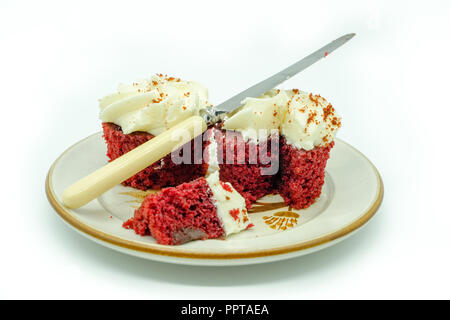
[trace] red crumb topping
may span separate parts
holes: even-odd
[[[335,126],[339,127],[341,126],[341,122],[340,121],[337,117],[333,117],[331,123]]]
[[[152,81],[152,83],[155,87],[158,83],[157,81]]]
[[[325,52],[324,56],[325,58],[328,54],[328,52]]]
[[[251,223],[247,226],[246,230],[247,229],[249,229],[253,227],[255,225]]]
[[[329,104],[324,108],[323,109],[323,120],[326,121],[329,115],[334,115],[334,109],[331,104]]]
[[[237,207],[236,209],[233,209],[229,211],[229,214],[236,220],[240,219],[239,218],[238,216],[240,212],[240,211]]]
[[[309,125],[312,121],[313,123],[315,116],[316,118],[317,113],[315,112],[311,112],[308,117],[307,121],[307,125]]]
[[[230,185],[225,183],[221,181],[220,182],[220,183],[223,189],[231,193],[232,191],[233,193],[233,191]]]
[[[159,77],[162,78],[167,81],[173,81],[180,82],[181,80],[180,78],[170,77],[169,78],[167,74],[165,75],[164,75],[160,73],[161,74],[155,74]]]
[[[300,93],[299,92],[299,89],[292,89],[292,91],[296,94]]]
[[[305,134],[307,131],[308,125],[313,122],[316,122],[317,124],[317,121],[315,121],[315,118],[317,114],[316,112],[311,112],[308,117],[306,125],[304,130]]]
[[[320,98],[320,95],[313,95],[311,92],[309,95],[310,100],[315,103],[315,104],[317,107],[319,103],[318,99]]]

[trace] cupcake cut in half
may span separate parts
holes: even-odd
[[[140,235],[151,235],[161,244],[180,244],[191,240],[221,238],[245,230],[251,226],[247,212],[256,200],[268,194],[279,193],[287,205],[295,209],[306,209],[320,196],[325,177],[326,164],[334,144],[335,135],[341,124],[341,119],[330,104],[321,96],[296,90],[280,90],[274,89],[257,98],[247,98],[240,109],[222,122],[210,128],[194,143],[180,149],[189,153],[190,163],[175,164],[170,154],[123,182],[123,185],[143,190],[163,188],[161,192],[147,196],[132,218],[124,223],[124,227],[132,229]],[[207,88],[198,83],[158,74],[150,78],[127,85],[120,85],[116,92],[99,100],[101,118],[108,157],[113,160],[158,135],[177,123],[210,107]],[[275,170],[268,175],[264,170],[273,165],[252,156],[252,149],[258,156],[262,154],[276,162]]]

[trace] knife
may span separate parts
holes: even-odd
[[[213,108],[203,109],[198,116],[192,116],[114,160],[68,187],[63,193],[62,198],[64,205],[69,208],[78,208],[88,203],[110,189],[164,157],[174,150],[206,131],[207,127],[222,120],[230,113],[241,106],[241,102],[248,97],[257,97],[280,84],[328,55],[354,37],[355,33],[350,33],[331,42],[283,70],[245,90]]]

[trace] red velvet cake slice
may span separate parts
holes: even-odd
[[[239,132],[245,144],[250,145],[255,144],[264,149],[264,141],[270,141],[271,137],[269,129],[278,130],[281,136],[278,148],[269,152],[276,155],[274,159],[279,161],[279,171],[273,177],[265,177],[266,182],[271,180],[273,189],[279,192],[287,204],[296,209],[308,208],[320,195],[325,175],[325,166],[331,150],[336,132],[341,125],[340,118],[335,114],[335,110],[325,99],[318,95],[314,95],[295,90],[271,90],[258,98],[248,98],[243,101],[243,107],[236,113],[224,121],[223,128]],[[247,176],[256,177],[245,171],[232,174],[230,179],[234,179],[233,184],[237,189],[242,179],[246,185]],[[261,178],[257,181],[263,187],[255,187],[263,195],[269,192]],[[237,169],[235,164],[228,170],[235,173]],[[224,176],[223,179],[227,181],[228,177]],[[257,192],[255,196],[261,196]]]
[[[157,74],[148,79],[140,80],[129,85],[125,84],[119,85],[117,92],[99,99],[100,115],[103,125],[103,135],[108,147],[107,155],[111,161],[124,154],[178,123],[194,115],[198,115],[200,110],[211,107],[208,101],[208,90],[200,84],[192,81],[185,81],[178,78],[170,77]],[[152,188],[157,189],[168,186],[175,186],[181,183],[190,181],[204,175],[206,168],[202,161],[202,143],[201,138],[198,144],[191,143],[191,148],[180,148],[181,152],[190,153],[181,155],[183,159],[189,159],[191,164],[183,163],[175,164],[170,155],[150,166],[123,182],[124,185],[144,190]]]
[[[147,196],[140,207],[135,212],[134,217],[125,223],[124,227],[134,229],[137,234],[153,236],[159,244],[174,245],[181,244],[192,240],[220,238],[246,229],[251,226],[248,217],[244,198],[233,188],[231,184],[219,181],[219,176],[217,171],[206,178],[200,178],[188,183],[184,183],[176,187],[165,188],[161,192]]]

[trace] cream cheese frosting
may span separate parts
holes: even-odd
[[[193,81],[184,81],[180,79],[157,74],[148,79],[141,80],[130,84],[120,84],[116,92],[99,99],[100,115],[101,122],[111,122],[117,125],[121,126],[123,132],[127,134],[138,131],[142,131],[147,132],[153,135],[157,135],[161,133],[180,122],[194,115],[198,115],[200,110],[210,106],[208,99],[208,90],[202,85]]]
[[[245,139],[250,139],[255,141],[256,143],[270,134],[270,129],[278,129],[288,144],[300,149],[310,150],[317,146],[324,146],[330,143],[334,140],[336,133],[341,124],[341,119],[336,113],[333,107],[323,97],[295,89],[291,90],[278,90],[274,89],[257,98],[247,98],[242,102],[243,107],[230,117],[225,119],[223,127],[224,129],[240,131]]]
[[[222,224],[226,236],[235,233],[237,233],[248,228],[250,224],[245,204],[245,200],[234,188],[230,183],[219,181],[219,171],[214,171],[213,173],[209,174],[206,180],[211,190],[213,195],[212,197],[217,210],[217,214]]]

